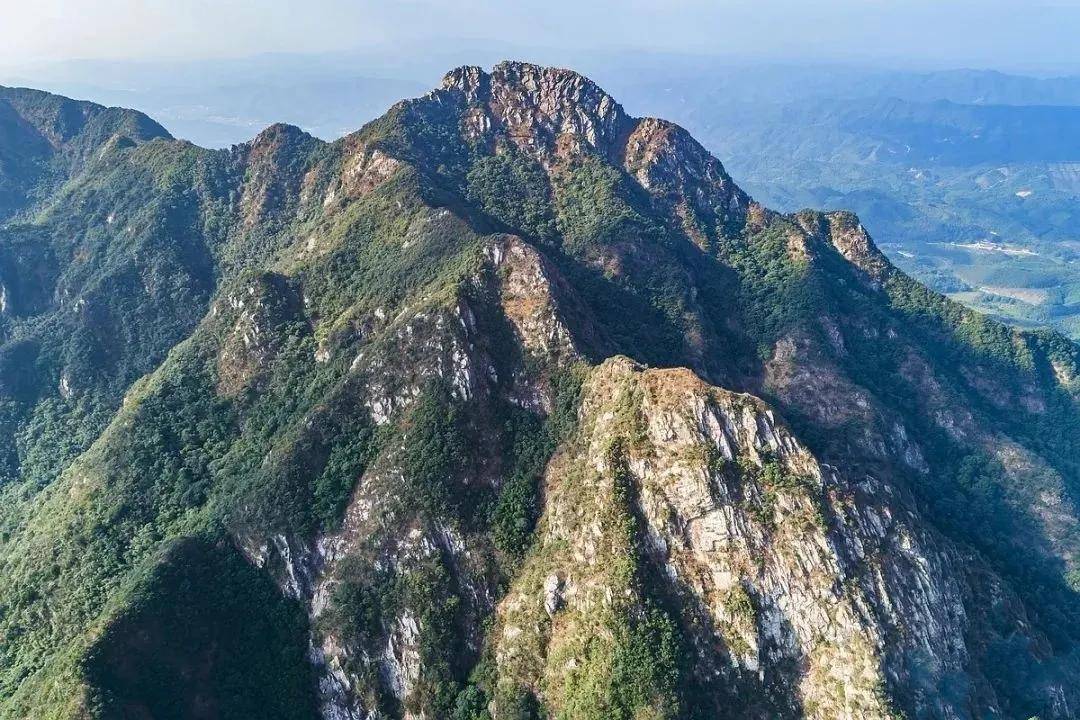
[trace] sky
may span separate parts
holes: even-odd
[[[10,66],[82,58],[137,59],[207,59],[273,53],[311,53],[340,51],[391,52],[460,46],[545,48],[552,51],[652,51],[789,60],[870,61],[891,65],[1075,71],[1080,68],[1080,0],[683,0],[530,0],[491,2],[469,0],[113,0],[0,0],[0,63]]]

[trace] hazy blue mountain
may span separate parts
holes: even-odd
[[[376,69],[367,70],[362,59],[349,56],[265,56],[232,60],[135,62],[111,61],[73,61],[0,72],[0,83],[29,85],[92,100],[100,104],[142,108],[163,123],[176,136],[206,147],[225,147],[247,141],[262,129],[276,122],[290,122],[322,138],[338,138],[379,114],[401,97],[419,93],[430,83]]]

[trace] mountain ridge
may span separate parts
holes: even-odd
[[[166,130],[143,114],[119,108],[108,108],[92,103],[75,101],[35,90],[0,86],[0,121],[5,124],[4,145],[0,147],[0,218],[6,219],[29,201],[27,182],[33,184],[45,181],[47,186],[54,187],[76,167],[86,162],[91,154],[113,138],[125,138],[126,142],[140,142],[156,138],[172,138]]]
[[[280,125],[224,152],[167,140],[110,147],[94,165],[79,169],[41,213],[0,226],[4,312],[0,367],[8,441],[0,542],[0,716],[85,717],[492,717],[949,717],[1073,715],[1078,658],[1078,353],[1061,335],[1010,330],[925,289],[892,266],[851,213],[777,214],[753,202],[683,129],[660,120],[631,118],[599,87],[574,72],[512,62],[450,71],[441,87],[332,144]],[[239,622],[247,640],[211,652],[205,638]],[[33,293],[15,281],[30,269],[50,279],[51,292]],[[172,690],[162,681],[178,673],[192,681]]]

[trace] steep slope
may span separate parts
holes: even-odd
[[[851,484],[843,470],[818,463],[759,400],[711,388],[687,370],[646,370],[618,357],[599,366],[585,383],[580,437],[549,469],[538,546],[500,608],[495,654],[500,668],[498,702],[525,687],[538,690],[555,712],[575,717],[661,717],[735,714],[752,717],[892,717],[895,712],[888,688],[908,659],[932,648],[939,677],[960,677],[976,663],[961,640],[969,623],[963,596],[969,559],[923,527],[910,504],[867,478]],[[935,684],[925,688],[931,704],[921,712],[946,715],[956,701]],[[1001,622],[1023,629],[1026,620],[1006,605]],[[681,634],[673,618],[681,617],[695,631]]]
[[[7,717],[644,718],[743,717],[888,718],[1073,717],[1080,702],[1077,347],[1061,337],[1010,330],[931,293],[892,267],[849,213],[778,215],[753,202],[683,129],[660,120],[633,118],[595,84],[571,72],[507,62],[490,71],[461,67],[425,97],[396,104],[383,118],[331,145],[279,125],[226,152],[165,140],[113,147],[37,206],[30,219],[3,226],[4,261],[20,264],[4,286],[10,313],[0,369],[11,442],[0,562],[0,715]],[[30,269],[54,280],[45,294],[17,283]]]
[[[889,73],[868,77],[816,68],[746,69],[715,78],[702,69],[686,78],[641,76],[627,82],[623,97],[635,106],[649,101],[692,129],[698,139],[723,157],[727,167],[755,197],[783,210],[807,206],[852,209],[873,229],[888,256],[902,268],[971,307],[1026,327],[1052,327],[1079,338],[1074,232],[1078,220],[1076,171],[1080,150],[1069,138],[1080,137],[1080,115],[1074,97],[1051,89],[1055,82],[977,73],[945,73],[905,78]],[[1060,91],[1071,82],[1057,83]]]
[[[170,136],[162,127],[141,113],[118,108],[106,108],[92,103],[75,101],[29,89],[0,87],[0,219],[6,219],[34,200],[43,197],[109,142],[140,142]]]

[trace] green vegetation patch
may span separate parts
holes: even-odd
[[[88,707],[97,718],[150,717],[161,720],[191,720],[210,717],[235,720],[254,718],[300,720],[317,718],[313,667],[307,661],[307,630],[304,610],[294,601],[284,598],[268,576],[245,561],[228,543],[189,539],[174,543],[133,592],[122,614],[113,620],[85,657],[83,667],[90,687]]]

